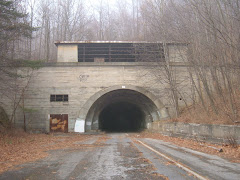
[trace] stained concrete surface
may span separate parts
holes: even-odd
[[[6,172],[0,175],[0,179],[7,179],[16,180],[21,179],[30,180],[71,179],[77,179],[90,180],[94,179],[105,180],[112,179],[116,180],[121,179],[167,179],[196,179],[195,177],[174,165],[174,164],[161,157],[140,144],[125,133],[114,133],[106,135],[95,136],[87,141],[79,144],[83,144],[80,148],[70,149],[64,149],[49,151],[50,155],[46,158],[35,162],[24,164],[18,167],[18,169]],[[211,179],[236,179],[240,173],[240,165],[236,163],[231,163],[218,157],[197,152],[186,148],[182,148],[159,140],[147,139],[140,139],[145,143],[158,150],[169,155],[178,160],[200,174]],[[105,141],[98,141],[102,138],[107,140]]]

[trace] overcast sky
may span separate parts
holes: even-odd
[[[99,5],[102,1],[102,3],[107,4],[114,6],[115,5],[117,0],[85,0],[86,2],[92,5]]]
[[[109,8],[110,10],[114,10],[116,8],[120,6],[121,8],[121,5],[125,7],[132,3],[132,0],[84,0],[83,2],[87,8],[86,11],[87,9],[87,14],[91,14],[93,11],[96,17],[97,16],[99,15],[99,10],[101,6],[101,2],[102,4],[102,5],[105,9],[105,10]]]
[[[102,2],[102,5],[109,5],[109,7],[114,8],[115,5],[116,7],[116,4],[117,0],[85,0],[86,5],[92,8],[96,8],[100,6]]]

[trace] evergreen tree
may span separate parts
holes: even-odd
[[[15,95],[18,94],[19,88],[18,84],[16,84],[16,79],[19,77],[17,73],[17,68],[21,65],[19,60],[14,55],[20,52],[15,53],[16,45],[18,48],[24,45],[22,40],[26,38],[31,38],[32,31],[34,30],[29,24],[27,20],[27,14],[23,13],[17,9],[17,1],[5,0],[0,0],[0,99],[7,99],[7,101],[0,102],[0,106],[4,107],[10,103],[14,104],[14,108],[16,103],[12,103],[16,101]],[[24,63],[24,61],[21,62]],[[1,121],[1,116],[0,119]]]
[[[26,20],[27,14],[20,12],[17,9],[14,1],[8,0],[1,0],[0,3],[0,58],[2,63],[1,64],[4,62],[6,63],[14,59],[14,57],[11,51],[13,47],[16,40],[21,40],[21,38],[26,37],[31,37],[31,33],[33,30],[29,25],[27,21]]]

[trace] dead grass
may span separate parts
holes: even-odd
[[[53,134],[48,135],[46,134],[27,134],[20,130],[14,130],[0,135],[0,173],[12,168],[17,165],[29,162],[38,160],[48,156],[47,150],[61,149],[73,147],[75,148],[82,147],[78,144],[74,144],[74,142],[87,140],[91,135],[67,134],[67,137],[61,136],[53,136]]]
[[[195,150],[206,153],[211,154],[217,155],[222,157],[228,159],[233,162],[237,162],[240,163],[240,145],[234,148],[232,146],[228,145],[219,145],[207,143],[200,142],[195,140],[178,138],[174,137],[164,136],[159,133],[155,133],[143,132],[139,134],[133,134],[130,136],[137,138],[150,138],[162,140],[166,142],[170,142],[178,146],[189,148]],[[224,151],[222,152],[218,152],[216,149],[221,149]],[[210,146],[217,148],[215,149],[208,146]]]
[[[182,110],[180,117],[174,119],[168,120],[171,122],[183,122],[187,123],[208,124],[212,124],[233,125],[240,125],[240,91],[238,91],[234,100],[234,104],[236,108],[236,113],[237,118],[234,119],[231,107],[231,103],[230,103],[228,98],[223,99],[220,97],[214,97],[215,101],[215,104],[217,108],[218,114],[216,114],[210,104],[206,104],[207,113],[206,111],[203,107],[201,103],[196,104],[183,109]]]

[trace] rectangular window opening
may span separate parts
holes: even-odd
[[[68,95],[64,94],[65,95],[50,95],[50,102],[68,102]]]
[[[78,62],[100,62],[98,63],[107,62],[163,62],[165,61],[163,44],[161,43],[82,43],[78,44]]]
[[[56,101],[56,95],[50,95],[50,102],[52,102]]]
[[[63,97],[63,101],[66,102],[68,102],[68,95],[64,95]]]

